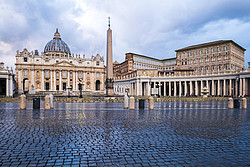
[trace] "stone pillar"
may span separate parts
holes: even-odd
[[[62,91],[62,74],[60,73],[62,73],[60,69],[59,76],[59,91]]]
[[[54,108],[54,97],[51,93],[49,96],[50,102],[50,108]]]
[[[224,78],[223,83],[223,95],[226,96],[226,80]]]
[[[242,96],[245,96],[246,94],[246,80],[247,79],[243,78],[243,91]]]
[[[50,97],[47,95],[46,94],[44,103],[45,107],[44,108],[45,110],[50,109]]]
[[[20,97],[20,109],[26,109],[26,102],[25,104],[26,98],[25,100],[26,97],[23,93]]]
[[[243,86],[242,80],[244,79],[240,78],[239,91],[239,96],[242,96],[242,86],[243,88],[242,84]]]
[[[128,97],[126,93],[125,92],[124,99],[124,109],[128,109]]]
[[[40,77],[42,77],[41,90],[44,91],[44,70],[42,68],[42,76]]]
[[[248,99],[244,98],[242,100],[242,108],[245,109],[247,108],[247,100]]]
[[[159,80],[159,91],[158,89],[159,93],[159,96],[161,96],[161,82]]]
[[[176,81],[174,81],[174,96],[176,96]]]
[[[169,81],[169,96],[171,96],[171,81]]]
[[[229,109],[233,109],[234,107],[233,103],[233,99],[231,98],[229,98],[228,101],[228,107]]]
[[[195,84],[195,95],[198,96],[198,81],[196,79]]]
[[[149,98],[149,110],[152,110],[154,107],[154,100],[152,96],[150,97]]]
[[[203,80],[201,80],[201,93],[203,90],[203,86],[204,88],[203,81]]]
[[[218,83],[217,90],[218,88],[217,92],[218,90],[218,95],[221,95],[220,90],[221,92],[220,85],[220,80],[218,80]]]
[[[229,79],[229,94],[231,97],[232,93],[232,79]]]
[[[185,95],[183,96],[187,96],[187,81],[184,81],[184,86],[185,90],[184,93]]]
[[[19,94],[23,93],[24,89],[23,91],[22,81],[22,77],[23,79],[22,75],[22,71],[20,70],[18,70],[18,92]]]
[[[13,96],[13,78],[11,74],[10,76],[10,89],[9,87],[10,91],[10,96]]]
[[[215,95],[214,88],[214,80],[212,78],[212,96]]]
[[[131,109],[131,110],[135,109],[135,101],[134,97],[130,97],[129,102],[129,109]]]
[[[181,81],[179,81],[179,97],[181,97],[182,89]]]
[[[76,83],[75,88],[77,92],[79,90],[78,85],[79,84],[78,79],[78,71],[76,71],[75,76],[76,74],[75,80],[76,78]],[[102,90],[101,85],[100,86],[100,90]],[[102,81],[101,79],[100,81]],[[101,75],[100,76],[101,78]]]

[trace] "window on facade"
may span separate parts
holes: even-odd
[[[218,66],[218,71],[222,70],[221,69],[221,65]]]
[[[220,46],[219,48],[218,46],[218,52],[222,51],[221,50]]]
[[[202,68],[201,66],[199,71],[202,72]]]
[[[204,51],[200,50],[200,54],[203,54],[203,52]]]
[[[24,62],[27,62],[27,57],[24,57]]]
[[[224,49],[225,51],[228,50],[228,46],[225,46]]]
[[[49,75],[49,71],[46,71],[45,74],[47,78]]]
[[[228,70],[228,65],[226,64],[225,66],[225,70]]]
[[[212,53],[216,51],[215,50],[213,47],[211,50]]]
[[[205,49],[207,50],[204,52],[209,53],[209,49]]]
[[[96,64],[96,66],[99,66],[99,61],[97,61]]]
[[[79,73],[79,77],[81,78],[82,77],[82,73],[80,71]]]
[[[206,66],[206,70],[207,72],[209,68],[207,67],[209,66]]]
[[[197,63],[197,59],[195,57],[194,61],[195,65]]]
[[[212,66],[212,71],[214,71],[214,66]]]
[[[192,56],[192,52],[189,52],[189,56]]]
[[[59,75],[58,71],[56,74],[56,77],[60,76]]]
[[[203,59],[201,57],[200,60],[201,64],[203,61]]]
[[[66,72],[64,71],[63,73],[63,77],[66,77]]]
[[[27,76],[28,75],[28,71],[26,69],[24,72],[24,76]]]
[[[213,61],[215,61],[215,57],[213,53],[212,60]]]
[[[99,73],[97,73],[96,77],[99,78]]]
[[[72,73],[70,73],[70,77],[72,77]]]
[[[69,62],[72,63],[72,61]]]
[[[197,51],[195,51],[194,54],[197,55]]]
[[[192,60],[189,60],[189,64],[192,64]]]

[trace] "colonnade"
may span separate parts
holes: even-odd
[[[154,78],[149,79],[143,78],[144,79],[138,78],[124,84],[118,82],[114,84],[116,94],[124,94],[125,87],[129,88],[129,94],[139,96],[148,96],[152,95],[161,96],[199,96],[203,94],[203,92],[207,92],[208,95],[213,96],[244,96],[248,94],[248,79],[244,78],[233,77],[229,78],[223,77],[225,78],[221,78],[206,78],[184,79],[166,79],[168,78],[160,79]]]

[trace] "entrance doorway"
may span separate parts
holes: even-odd
[[[100,81],[98,79],[96,82],[96,90],[100,90]]]
[[[0,81],[0,95],[2,95],[6,96],[6,79],[5,78],[1,78]]]

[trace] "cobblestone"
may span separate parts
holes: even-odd
[[[250,108],[246,109],[227,109],[227,101],[198,101],[196,102],[156,102],[154,110],[125,110],[122,103],[55,103],[55,108],[52,110],[32,110],[32,103],[27,103],[27,110],[19,110],[19,103],[0,103],[0,166],[110,166],[250,166],[250,149],[249,145],[250,137]],[[42,101],[41,106],[44,106]],[[147,103],[145,108],[148,108]]]

